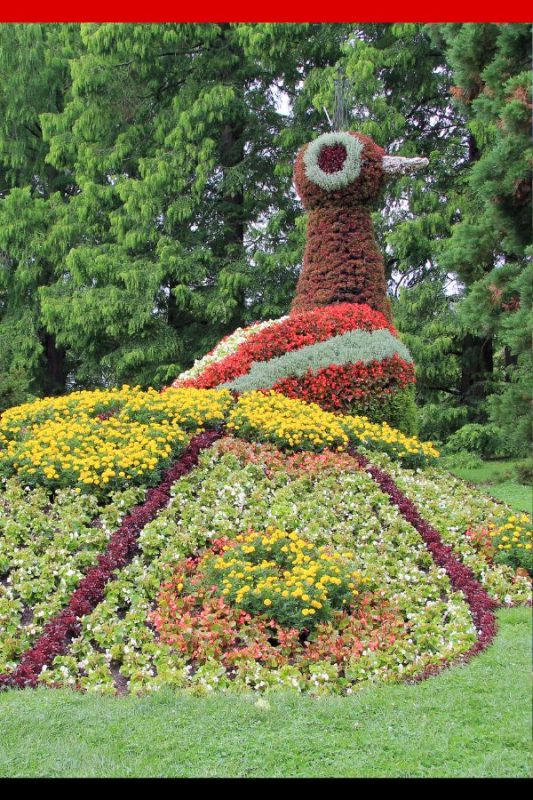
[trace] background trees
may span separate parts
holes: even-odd
[[[426,174],[389,184],[375,222],[386,260],[397,323],[417,360],[422,433],[442,439],[466,423],[496,420],[506,446],[523,447],[528,435],[531,311],[528,247],[531,241],[530,25],[298,25],[88,24],[84,25],[1,25],[0,35],[0,407],[19,401],[28,393],[48,394],[74,387],[125,382],[161,386],[232,329],[251,320],[282,315],[289,307],[301,259],[305,221],[290,185],[294,153],[303,142],[330,127],[323,107],[333,113],[334,82],[344,73],[347,124],[369,134],[389,151],[430,157]]]

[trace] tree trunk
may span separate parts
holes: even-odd
[[[468,406],[479,405],[491,392],[491,382],[493,370],[493,344],[492,337],[483,338],[467,333],[463,338],[463,345],[461,363],[460,396],[461,402]],[[481,405],[478,412],[484,420],[487,416],[486,409]]]
[[[65,392],[67,375],[66,360],[66,352],[64,348],[58,347],[52,334],[45,332],[42,337],[43,347],[44,347],[42,388],[44,392],[45,396],[60,394]]]

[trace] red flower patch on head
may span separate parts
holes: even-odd
[[[340,171],[342,169],[347,156],[346,148],[341,144],[323,146],[318,158],[318,164],[321,170],[326,173],[332,173]]]

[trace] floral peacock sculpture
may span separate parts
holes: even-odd
[[[288,690],[349,694],[365,684],[420,679],[488,647],[495,633],[494,606],[529,602],[532,532],[529,518],[493,501],[439,468],[437,448],[412,436],[414,372],[411,356],[392,325],[382,258],[374,239],[370,211],[387,176],[419,169],[427,160],[389,157],[367,137],[353,132],[323,134],[301,149],[295,161],[295,184],[309,217],[303,267],[289,316],[235,331],[163,392],[126,386],[43,399],[7,410],[0,419],[0,687],[64,686],[106,694],[143,693],[169,686],[194,692]]]
[[[386,421],[407,432],[414,431],[414,371],[411,355],[399,339],[391,322],[383,259],[375,240],[371,212],[387,176],[413,172],[429,163],[423,158],[390,157],[368,137],[356,132],[325,133],[299,150],[294,167],[294,183],[304,206],[309,213],[303,266],[289,318],[251,327],[226,340],[188,373],[180,376],[172,385],[211,388],[221,385],[235,391],[271,388],[290,397],[316,402],[325,410],[363,413],[374,421]]]

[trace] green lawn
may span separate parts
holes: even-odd
[[[451,468],[452,473],[470,482],[478,484],[485,491],[496,499],[511,505],[516,510],[531,513],[533,509],[533,487],[522,484],[518,482],[513,468],[524,460],[501,460],[485,461],[482,466],[473,468]]]
[[[0,776],[465,776],[530,776],[530,718],[531,610],[517,608],[499,611],[500,629],[495,645],[463,667],[457,667],[420,684],[370,688],[350,697],[309,698],[286,693],[269,697],[267,708],[256,706],[256,696],[197,698],[171,692],[139,698],[102,698],[61,690],[11,691],[0,695]]]

